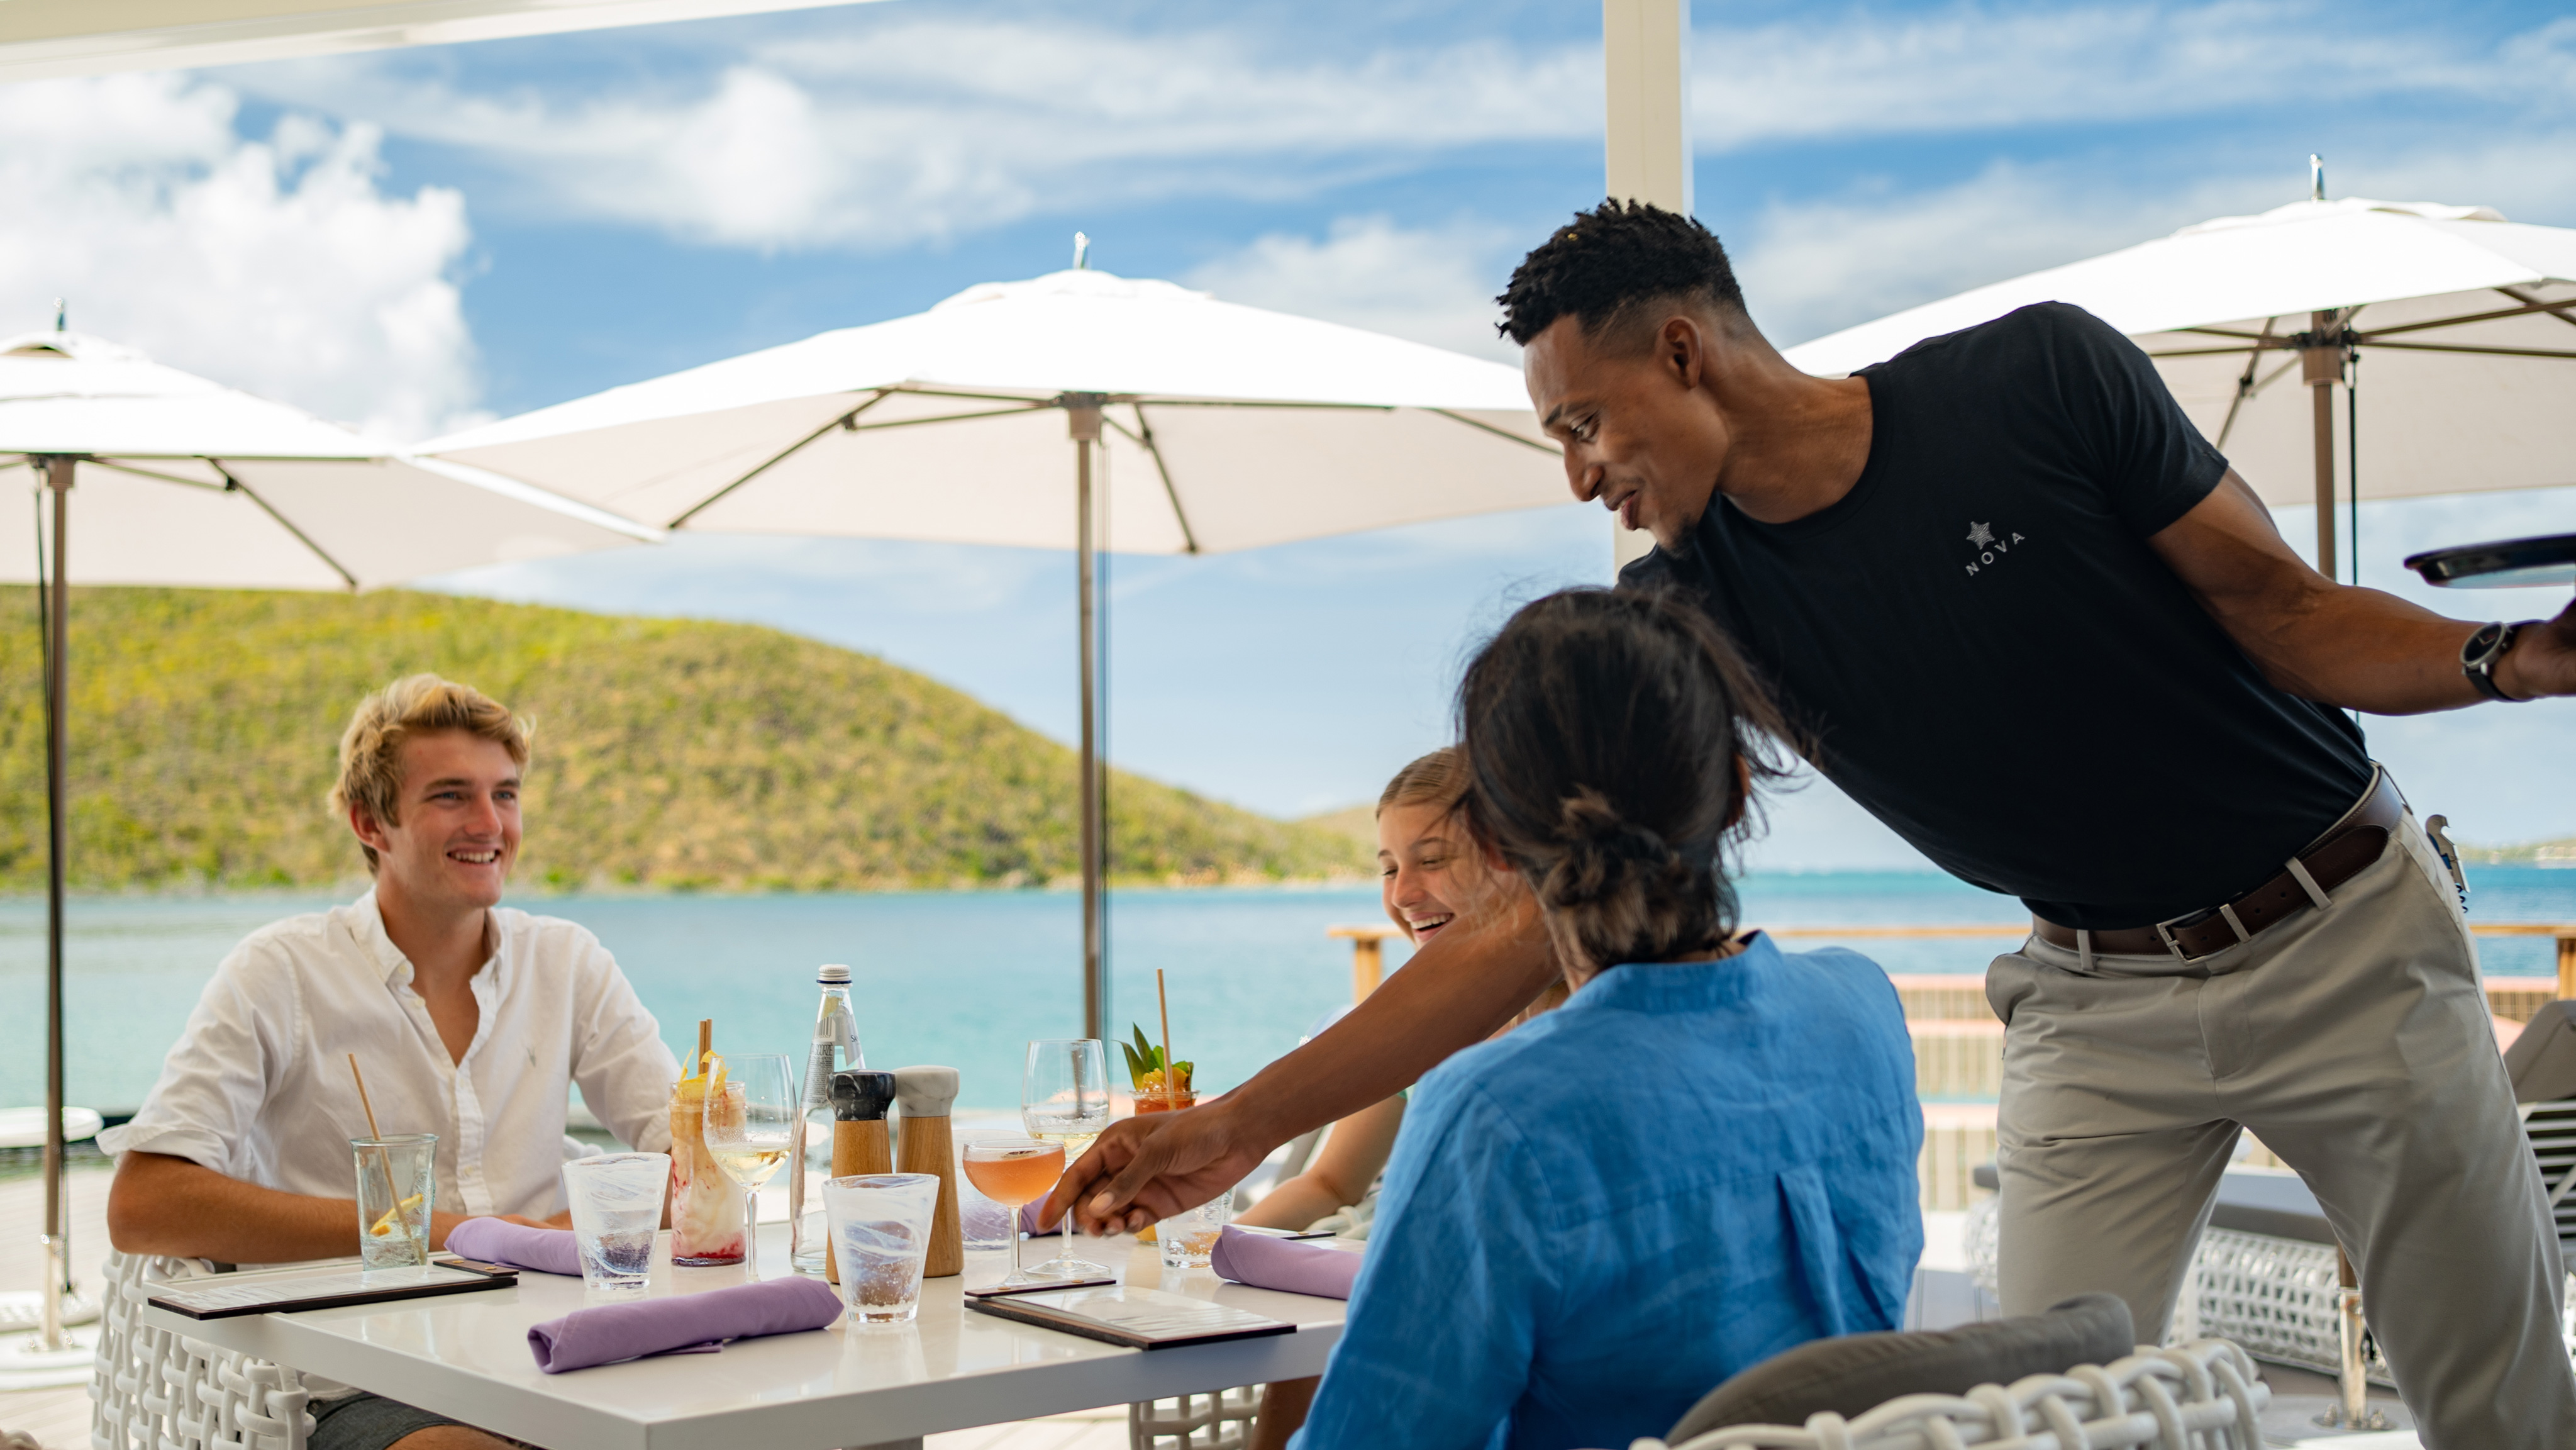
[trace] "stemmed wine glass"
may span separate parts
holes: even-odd
[[[704,1108],[704,1139],[708,1153],[727,1176],[745,1190],[747,1202],[746,1258],[757,1275],[758,1192],[790,1157],[801,1116],[801,1099],[789,1058],[782,1054],[753,1054],[732,1059],[717,1070],[722,1075],[709,1086]]]
[[[1013,1258],[1011,1273],[1000,1283],[1010,1287],[1051,1282],[1053,1278],[1031,1273],[1024,1266],[1018,1218],[1022,1206],[1045,1196],[1061,1176],[1067,1160],[1064,1145],[1010,1134],[976,1134],[964,1144],[963,1163],[965,1176],[978,1192],[1009,1209]]]
[[[1028,1043],[1023,1085],[1023,1125],[1032,1138],[1063,1145],[1067,1165],[1081,1154],[1109,1126],[1111,1111],[1104,1044],[1098,1039],[1035,1040]],[[1069,1212],[1063,1224],[1059,1254],[1030,1272],[1040,1277],[1069,1279],[1109,1277],[1112,1270],[1074,1254],[1075,1220]]]

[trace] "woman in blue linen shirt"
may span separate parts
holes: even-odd
[[[1390,1445],[1561,1450],[1661,1434],[1716,1382],[1815,1337],[1898,1327],[1921,1245],[1915,1166],[1922,1134],[1909,1041],[1894,988],[1874,963],[1845,950],[1784,953],[1757,932],[1738,937],[1724,853],[1749,822],[1753,779],[1773,777],[1780,725],[1728,642],[1698,613],[1655,594],[1577,589],[1520,610],[1469,667],[1459,698],[1471,827],[1489,854],[1531,884],[1574,993],[1566,1006],[1504,1037],[1459,1053],[1420,1081],[1398,1141],[1347,1325],[1296,1445],[1301,1450]]]

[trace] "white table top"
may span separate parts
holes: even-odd
[[[903,1326],[851,1326],[732,1342],[721,1353],[659,1357],[553,1375],[538,1371],[526,1340],[529,1327],[583,1306],[580,1280],[526,1272],[513,1288],[377,1305],[197,1321],[145,1306],[147,1323],[377,1393],[554,1450],[831,1450],[1092,1407],[1320,1374],[1344,1323],[1345,1303],[1224,1283],[1207,1270],[1164,1269],[1153,1246],[1122,1239],[1082,1240],[1088,1258],[1120,1267],[1124,1282],[1192,1295],[1298,1325],[1293,1334],[1147,1351],[1133,1350],[966,1310],[961,1288],[998,1279],[1008,1269],[1006,1253],[969,1254],[966,1275],[926,1281],[918,1321]],[[748,1282],[743,1267],[672,1269],[665,1234],[657,1249],[651,1294],[689,1294]],[[784,1224],[760,1227],[760,1278],[788,1273]],[[1054,1252],[1055,1239],[1028,1243],[1032,1263]]]

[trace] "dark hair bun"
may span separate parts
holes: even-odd
[[[1470,824],[1530,881],[1561,955],[1584,970],[1691,955],[1720,944],[1732,930],[1737,908],[1724,867],[1724,851],[1750,821],[1750,778],[1782,774],[1772,755],[1786,731],[1728,641],[1694,607],[1660,593],[1594,590],[1563,591],[1520,609],[1470,665],[1460,693]]]
[[[1561,849],[1541,895],[1550,905],[1571,906],[1596,904],[1629,888],[1640,872],[1658,876],[1689,863],[1658,832],[1622,817],[1596,790],[1586,787],[1564,798],[1560,811]]]

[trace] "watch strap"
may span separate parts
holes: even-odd
[[[2497,621],[2481,628],[2464,644],[2462,652],[2462,672],[2475,689],[2486,699],[2517,704],[2524,701],[2505,692],[2493,677],[2494,667],[2510,649],[2522,627],[2521,623],[2507,624]]]

